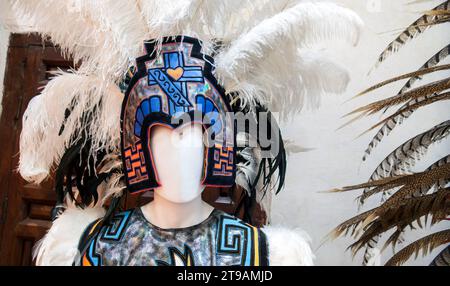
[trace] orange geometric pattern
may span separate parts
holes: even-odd
[[[135,148],[132,147],[125,150],[124,154],[125,156],[125,165],[127,174],[131,184],[135,184],[148,179],[147,169],[145,163],[145,159],[143,151],[141,142],[138,142]]]
[[[233,176],[234,162],[233,151],[233,147],[224,147],[221,145],[216,145],[216,147],[214,151],[214,164],[213,173],[214,175],[225,176]]]

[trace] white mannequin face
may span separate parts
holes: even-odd
[[[187,203],[192,201],[200,196],[204,189],[201,183],[203,172],[204,156],[203,133],[202,126],[197,124],[183,126],[174,130],[161,126],[156,126],[151,129],[151,148],[155,167],[161,187],[154,190],[156,194],[173,203]]]

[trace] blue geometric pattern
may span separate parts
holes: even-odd
[[[108,225],[101,238],[101,239],[112,240],[116,241],[119,240],[128,222],[130,215],[132,212],[131,210],[129,211],[125,211],[118,214],[114,216],[112,224]]]
[[[148,86],[157,85],[162,89],[169,99],[169,115],[173,115],[177,112],[188,112],[189,107],[192,107],[192,103],[189,100],[188,96],[187,83],[190,82],[204,82],[202,67],[198,66],[185,66],[183,52],[170,52],[164,54],[164,68],[154,68],[148,70]],[[182,72],[179,78],[175,79],[170,76],[168,72],[170,70],[174,70],[182,68]]]
[[[100,266],[102,265],[101,261],[101,257],[95,253],[95,247],[96,241],[97,240],[93,239],[92,240],[90,243],[89,248],[87,253],[87,257],[92,266]]]
[[[136,136],[140,137],[141,135],[142,126],[144,122],[145,117],[151,113],[156,112],[162,112],[162,105],[161,98],[158,96],[154,96],[149,98],[142,101],[136,112],[136,116],[135,117],[136,119],[134,127],[134,132]]]
[[[226,216],[222,216],[219,224],[218,239],[218,243],[217,248],[218,253],[222,253],[233,254],[241,256],[241,266],[251,266],[252,252],[253,254],[252,245],[252,235],[253,231],[252,228],[239,220],[233,217]]]
[[[222,122],[220,119],[220,115],[219,111],[212,101],[208,98],[207,98],[203,95],[197,95],[196,98],[196,110],[201,112],[203,115],[207,115],[210,123],[212,127],[215,134],[219,134],[222,128]]]

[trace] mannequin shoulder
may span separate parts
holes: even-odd
[[[266,236],[268,247],[268,251],[269,265],[274,266],[313,266],[313,261],[315,257],[310,246],[310,239],[307,233],[299,229],[291,229],[286,227],[276,226],[267,226],[261,229],[261,230]]]
[[[88,226],[93,222],[104,216],[105,210],[100,207],[81,209],[74,207],[68,207],[53,223],[47,233],[34,247],[33,256],[36,260],[36,265],[41,266],[68,266],[72,264],[78,253],[78,247],[80,239]]]

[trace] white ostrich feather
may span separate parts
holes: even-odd
[[[305,56],[299,55],[299,48],[307,49],[310,45],[324,40],[335,39],[343,39],[353,44],[357,43],[362,23],[360,19],[354,12],[330,3],[318,3],[302,2],[262,22],[245,34],[241,34],[239,38],[232,42],[228,49],[219,54],[216,61],[216,74],[228,92],[238,92],[245,102],[251,104],[258,101],[276,109],[282,107],[284,111],[298,111],[303,105],[303,97],[301,93],[298,99],[291,101],[292,97],[296,94],[297,87],[303,84],[297,77],[302,70],[302,64],[305,64]],[[318,84],[314,84],[311,88],[307,90],[312,92]],[[338,83],[339,88],[347,83]],[[349,79],[344,76],[340,75],[345,80]],[[280,94],[280,86],[284,92]],[[287,106],[284,101],[291,103]],[[330,86],[336,83],[334,80]],[[289,89],[285,91],[286,85]]]
[[[212,46],[212,41],[218,39],[225,43],[229,43],[233,39],[237,37],[241,34],[248,31],[264,19],[272,16],[300,1],[298,0],[229,0],[225,1],[221,0],[187,0],[165,1],[156,1],[138,0],[139,6],[142,10],[142,14],[150,30],[151,39],[160,39],[167,36],[184,35],[199,38],[203,43],[204,49],[207,50]]]
[[[46,140],[47,135],[44,128],[37,123],[40,117],[46,117],[44,109],[45,102],[39,95],[32,98],[29,103],[28,106],[23,115],[22,122],[22,131],[20,137],[20,155],[19,166],[18,168],[21,175],[26,181],[32,181],[36,183],[42,182],[49,174],[49,170],[48,166],[52,164],[49,160],[48,156],[43,156],[44,152],[39,152],[39,148],[36,148],[37,145]]]
[[[28,30],[29,25],[26,24],[26,19],[19,19],[16,15],[13,8],[12,9],[12,5],[11,1],[7,0],[8,1],[0,1],[0,24],[2,28],[7,30],[12,33],[22,33]]]
[[[31,28],[46,37],[50,37],[53,42],[61,47],[62,51],[69,55],[73,56],[76,62],[82,61],[86,64],[90,59],[95,57],[96,50],[102,45],[101,41],[104,37],[98,37],[99,29],[95,22],[89,20],[88,16],[80,13],[76,8],[76,1],[63,1],[51,0],[47,1],[35,0],[24,1],[12,0],[14,13],[20,18],[27,18],[29,23],[34,27]]]
[[[133,59],[137,56],[143,40],[147,36],[145,26],[140,20],[138,9],[131,4],[136,2],[131,0],[121,1],[96,1],[74,0],[63,1],[57,0],[31,0],[27,1],[13,0],[13,9],[18,17],[27,19],[34,29],[45,37],[49,37],[53,43],[57,44],[67,56],[73,57],[74,62],[83,62],[79,70],[88,73],[94,73],[106,80],[116,81],[120,79]]]
[[[40,94],[31,101],[23,117],[23,127],[20,140],[20,155],[19,170],[23,178],[34,183],[39,183],[47,177],[54,163],[58,163],[65,150],[71,144],[81,139],[85,131],[92,135],[91,155],[100,150],[104,150],[108,152],[113,152],[117,150],[120,140],[120,112],[123,96],[116,85],[106,83],[100,78],[73,73],[59,72],[47,85]],[[82,122],[82,117],[88,112],[92,118],[89,126]],[[65,120],[65,111],[71,104],[75,103],[69,117]],[[63,121],[65,126],[63,132],[59,135]]]
[[[321,99],[323,94],[339,94],[344,92],[350,80],[349,74],[345,68],[327,58],[318,52],[305,50],[301,50],[298,54],[298,60],[296,70],[298,73],[300,80],[300,85],[297,90],[297,96],[294,90],[291,91],[292,98],[288,99],[282,106],[296,105],[296,97],[303,98],[299,101],[309,100],[306,104],[299,104],[299,111],[305,105],[314,108],[320,107]]]
[[[97,219],[104,216],[105,212],[103,208],[99,207],[80,209],[70,204],[65,211],[53,222],[52,226],[47,233],[41,240],[37,242],[33,249],[33,259],[36,259],[36,266],[71,266],[79,254],[78,247],[79,240],[87,226]]]
[[[310,246],[310,242],[311,240],[307,233],[299,229],[294,229],[278,226],[266,226],[261,230],[266,234],[268,243],[269,265],[272,266],[313,266],[313,262],[315,258]]]
[[[101,26],[106,32],[110,33],[115,44],[120,50],[129,62],[133,62],[142,52],[142,44],[149,36],[149,29],[146,25],[144,20],[141,16],[141,12],[136,0],[103,0],[101,1],[85,1],[86,9],[88,11],[92,11],[94,16],[98,18]]]
[[[196,18],[196,13],[202,4],[203,0],[185,0],[165,1],[151,0],[153,1],[140,0],[140,6],[150,31],[152,38],[158,39],[167,36],[174,36],[181,35],[188,30],[187,24],[190,24],[190,19]]]
[[[212,1],[204,1],[207,3],[206,7],[202,7],[204,21],[211,36],[220,39],[225,43],[229,43],[231,42],[241,35],[246,33],[267,18],[269,18],[298,3],[301,0],[279,0],[275,1],[271,0],[233,0],[229,1],[216,0]]]
[[[226,91],[230,92],[234,91],[239,93],[239,97],[243,100],[243,104],[248,104],[252,105],[257,101],[268,106],[272,112],[279,112],[281,119],[286,119],[291,115],[299,112],[306,106],[313,108],[320,106],[322,95],[327,94],[338,94],[344,91],[349,81],[348,73],[346,69],[326,58],[319,53],[312,51],[300,51],[296,50],[292,59],[281,57],[275,54],[271,54],[258,64],[262,70],[270,70],[270,72],[247,73],[246,78]]]

